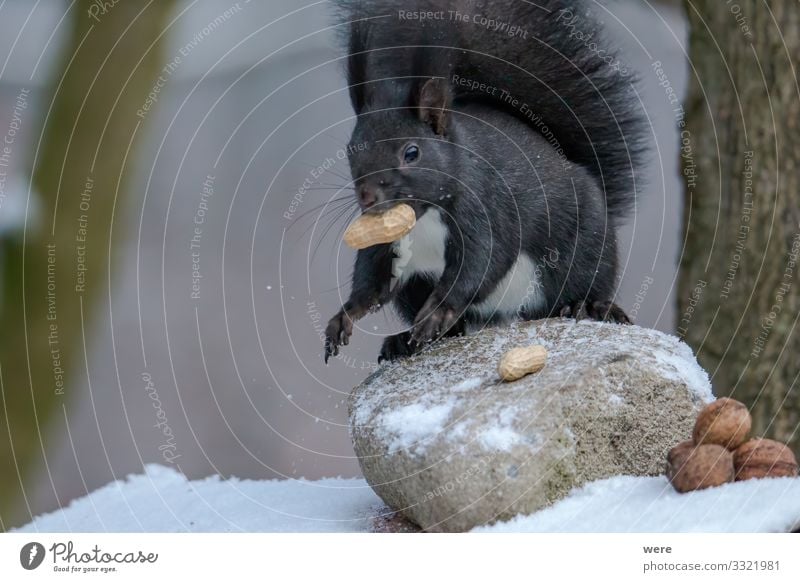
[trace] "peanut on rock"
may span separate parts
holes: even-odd
[[[687,441],[678,445],[671,451],[668,457],[669,466],[667,472],[669,478],[674,488],[680,492],[688,492],[717,486],[734,481],[734,466],[732,453],[721,445],[711,444],[692,446]]]
[[[798,477],[798,463],[791,449],[783,443],[768,439],[753,439],[737,448],[734,454],[734,464],[736,472],[736,480],[740,481],[757,478],[776,477]]]
[[[406,204],[398,204],[378,214],[363,214],[348,227],[344,235],[344,241],[352,248],[358,250],[379,244],[393,242],[405,236],[414,226],[416,222],[416,216],[412,207]]]
[[[498,371],[501,379],[508,382],[517,380],[529,374],[537,372],[543,368],[545,364],[547,356],[547,351],[545,347],[540,345],[533,345],[535,346],[521,347],[512,349],[505,353],[501,359],[498,367]]]
[[[747,408],[742,402],[728,398],[721,398],[706,406],[698,415],[693,432],[693,437],[695,444],[715,444],[723,446],[731,450],[735,449],[747,440],[751,429],[752,418]]]

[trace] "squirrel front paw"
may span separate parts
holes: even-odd
[[[434,341],[447,334],[452,328],[458,324],[459,320],[457,312],[453,309],[445,305],[441,305],[431,308],[423,308],[416,316],[410,339],[410,343],[415,344],[418,346]]]
[[[349,316],[345,310],[342,310],[330,320],[326,328],[325,335],[324,360],[326,364],[331,356],[339,355],[339,346],[348,345],[350,337],[353,331],[353,318]]]

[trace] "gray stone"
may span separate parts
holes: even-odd
[[[386,364],[353,390],[349,402],[351,433],[365,478],[390,508],[429,531],[460,531],[533,512],[551,504],[587,482],[616,475],[656,475],[662,473],[667,450],[690,436],[696,415],[713,398],[707,374],[698,365],[689,347],[674,337],[639,327],[553,319],[485,329],[470,336],[443,341],[412,359]],[[499,382],[496,369],[501,355],[514,346],[541,344],[548,349],[548,362],[542,371],[512,383]]]

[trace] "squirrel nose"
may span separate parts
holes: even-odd
[[[361,207],[365,210],[375,205],[378,201],[378,189],[371,185],[363,184],[358,187],[358,201]]]

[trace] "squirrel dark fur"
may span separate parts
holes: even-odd
[[[348,51],[347,81],[357,120],[348,150],[355,191],[363,212],[380,212],[400,202],[413,206],[418,224],[403,240],[362,249],[357,254],[350,297],[326,328],[325,361],[349,341],[355,320],[391,301],[410,329],[385,339],[380,354],[382,361],[410,355],[440,337],[464,333],[468,326],[517,318],[528,319],[557,316],[628,322],[625,312],[613,303],[617,276],[616,229],[636,201],[636,172],[642,163],[645,117],[634,88],[635,80],[615,66],[596,26],[586,15],[584,2],[505,0],[335,0]]]

